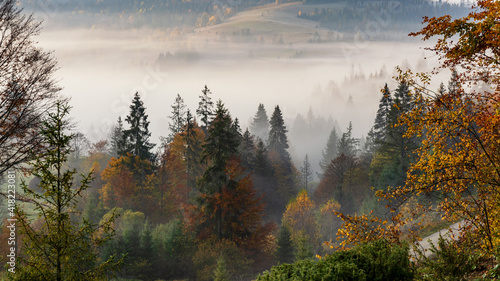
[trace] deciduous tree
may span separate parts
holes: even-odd
[[[84,175],[79,186],[74,187],[74,177],[76,170],[63,170],[64,163],[68,158],[72,136],[66,134],[69,124],[66,118],[68,114],[69,108],[65,103],[60,101],[56,103],[54,111],[49,112],[47,118],[41,126],[41,134],[45,147],[37,158],[32,164],[31,173],[41,179],[39,187],[43,192],[38,193],[23,184],[22,188],[27,198],[33,203],[38,222],[36,227],[32,222],[25,211],[19,208],[15,209],[19,225],[19,233],[23,238],[23,247],[20,251],[22,255],[16,273],[8,276],[13,280],[107,280],[110,272],[117,264],[112,257],[103,262],[99,262],[97,249],[113,236],[111,225],[114,219],[112,215],[98,226],[89,222],[85,218],[81,224],[72,219],[76,205],[82,193],[88,188],[91,181],[91,174]]]
[[[51,53],[37,47],[33,37],[39,34],[41,29],[41,22],[36,21],[33,15],[25,15],[15,0],[5,0],[0,3],[0,29],[2,33],[0,40],[0,148],[0,175],[10,168],[29,160],[35,155],[37,150],[42,148],[42,136],[40,130],[46,111],[53,107],[54,101],[60,89],[56,84],[53,78],[54,73],[57,68],[56,62]]]

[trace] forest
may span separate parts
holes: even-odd
[[[428,49],[439,56],[439,66],[427,73],[397,67],[393,78],[380,86],[378,109],[371,128],[362,138],[354,137],[352,123],[341,129],[335,121],[315,118],[312,110],[292,125],[319,131],[327,130],[319,163],[312,163],[307,153],[298,166],[293,160],[290,151],[293,138],[279,103],[268,109],[260,102],[248,128],[244,128],[223,99],[217,99],[208,85],[199,85],[198,106],[190,109],[179,93],[168,107],[168,135],[153,143],[148,109],[140,92],[135,92],[128,105],[128,113],[118,118],[109,132],[97,141],[91,141],[75,127],[70,98],[63,96],[55,74],[58,66],[53,54],[36,46],[34,37],[40,33],[42,25],[31,15],[24,14],[14,0],[0,1],[0,50],[0,172],[2,176],[1,198],[0,259],[5,266],[0,278],[8,280],[456,280],[496,280],[500,278],[499,258],[500,228],[500,164],[499,27],[500,1],[481,0],[462,18],[454,19],[448,15],[424,18],[424,28],[409,35],[426,41],[436,39]],[[442,237],[426,251],[417,244],[424,237],[458,222],[461,229],[450,237]],[[159,1],[166,5],[208,5],[210,1],[195,2]],[[447,70],[452,74],[446,81],[434,81],[436,72]]]

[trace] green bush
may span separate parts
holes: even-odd
[[[419,272],[420,280],[444,280],[442,281],[464,280],[467,274],[475,270],[479,259],[479,255],[475,250],[473,245],[469,245],[464,236],[458,241],[453,240],[449,241],[440,236],[438,242],[437,246],[430,242],[431,247],[430,250],[433,254],[429,257],[425,257],[421,252],[421,260],[418,268]]]
[[[372,243],[358,246],[352,250],[336,252],[321,260],[315,261],[308,259],[299,261],[293,264],[284,264],[274,267],[269,271],[265,272],[256,279],[260,281],[271,280],[302,280],[306,281],[321,280],[343,281],[356,280],[412,280],[414,276],[414,271],[409,259],[408,250],[408,246],[402,246],[392,245],[385,240],[380,240]]]

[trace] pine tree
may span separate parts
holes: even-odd
[[[278,236],[276,255],[278,262],[283,263],[289,263],[293,262],[294,258],[294,253],[295,251],[291,237],[291,233],[287,227],[283,225],[280,230]]]
[[[217,263],[216,267],[214,271],[214,281],[227,281],[231,280],[229,271],[227,269],[227,265],[223,255],[220,255],[218,259],[217,258]]]
[[[203,147],[202,161],[210,165],[206,172],[214,172],[218,173],[223,172],[229,159],[237,153],[237,150],[240,143],[240,140],[231,118],[227,110],[221,100],[218,100],[215,117],[208,131],[208,136]]]
[[[187,179],[187,185],[189,189],[193,188],[196,182],[196,178],[202,173],[200,162],[202,153],[202,143],[203,139],[200,138],[196,132],[199,128],[196,122],[193,118],[189,110],[187,111],[186,124],[184,130],[182,134],[184,139],[185,145],[185,156]]]
[[[341,155],[343,154],[350,157],[355,157],[357,153],[359,140],[355,138],[352,137],[352,122],[349,122],[349,125],[346,132],[344,133],[343,133],[338,145],[338,154]]]
[[[401,82],[395,92],[394,99],[394,104],[389,114],[389,124],[384,142],[379,146],[379,150],[386,158],[391,159],[386,165],[393,165],[391,176],[396,179],[390,181],[397,186],[404,184],[407,169],[409,168],[410,162],[410,155],[417,145],[415,138],[410,138],[404,137],[408,126],[399,124],[399,117],[413,109],[414,105],[414,100],[410,93],[407,83]]]
[[[376,115],[375,122],[373,127],[375,142],[375,144],[382,144],[385,140],[387,136],[387,131],[389,126],[390,118],[390,112],[393,106],[393,102],[392,98],[391,93],[386,83],[382,91],[382,96],[379,103],[379,108]]]
[[[300,169],[302,177],[301,176],[305,190],[308,191],[308,186],[311,181],[312,181],[313,177],[312,178],[313,174],[308,158],[308,156],[307,153],[304,159],[302,167]]]
[[[268,146],[270,151],[272,150],[277,152],[281,157],[290,158],[287,149],[289,148],[287,136],[288,131],[285,126],[281,111],[279,107],[280,106],[276,106],[270,121],[271,128],[269,134],[268,142]]]
[[[333,159],[335,159],[338,155],[338,150],[339,140],[335,127],[334,127],[331,132],[327,141],[325,148],[322,152],[322,158],[319,164],[321,169],[321,174],[317,174],[321,179],[323,175]]]
[[[438,94],[440,95],[444,95],[446,93],[446,89],[443,82],[441,82],[439,87],[438,90]]]
[[[70,143],[73,136],[65,133],[71,128],[66,118],[70,108],[65,102],[57,101],[53,112],[48,112],[48,118],[42,123],[41,134],[46,147],[32,164],[31,173],[36,177],[41,179],[39,186],[41,193],[31,189],[23,182],[22,187],[25,196],[34,206],[34,210],[37,216],[37,227],[32,224],[27,213],[20,208],[14,209],[19,225],[19,233],[24,238],[21,251],[23,255],[19,257],[19,263],[16,273],[10,276],[12,280],[108,280],[108,274],[119,265],[112,257],[104,262],[100,262],[97,250],[113,237],[111,226],[115,218],[113,214],[98,227],[85,219],[80,223],[73,220],[76,210],[77,203],[82,193],[89,187],[91,180],[91,173],[83,175],[78,186],[74,187],[76,170],[62,170],[70,152]]]
[[[119,156],[124,156],[128,153],[138,157],[143,160],[154,160],[154,156],[151,150],[155,145],[150,143],[149,139],[151,135],[148,128],[149,124],[143,103],[140,98],[138,92],[136,92],[133,99],[132,104],[130,107],[130,114],[126,117],[125,121],[129,124],[130,128],[123,131],[123,149],[119,151]]]
[[[256,147],[254,141],[254,136],[250,133],[248,129],[247,129],[244,134],[243,134],[241,143],[239,148],[239,152],[241,159],[242,163],[241,163],[243,167],[253,170],[254,166],[253,165],[255,161],[255,157]]]
[[[173,105],[171,106],[172,110],[171,115],[168,117],[171,119],[171,123],[169,123],[169,127],[170,133],[167,140],[169,142],[171,142],[176,134],[181,132],[186,123],[186,116],[185,118],[186,111],[185,109],[186,107],[183,100],[179,94],[177,94],[176,98]]]
[[[265,145],[263,141],[259,139],[259,140],[256,147],[255,158],[253,166],[254,166],[254,171],[257,175],[262,176],[268,176],[273,173],[272,172],[270,165],[268,154],[268,152]]]
[[[453,68],[450,80],[448,84],[448,92],[452,94],[457,93],[460,88],[460,83],[458,80],[458,73],[455,68],[454,70]]]
[[[207,134],[208,128],[211,122],[214,115],[214,105],[211,99],[210,95],[212,94],[211,92],[206,85],[202,91],[202,95],[200,96],[200,100],[198,109],[196,110],[196,114],[201,117],[201,121],[202,123],[200,127],[201,127],[203,131]]]
[[[212,195],[221,193],[223,188],[230,183],[226,171],[226,166],[228,162],[237,152],[239,144],[239,138],[234,129],[232,120],[228,112],[221,100],[218,101],[214,120],[212,122],[208,131],[208,136],[203,146],[203,150],[202,161],[209,165],[199,182],[199,186],[200,192]],[[215,220],[216,235],[220,238],[223,238],[222,223],[222,212],[221,208],[217,208]]]
[[[118,119],[117,123],[113,128],[110,135],[110,145],[109,154],[113,157],[117,158],[119,156],[118,152],[123,150],[124,149],[123,144],[124,146],[123,139],[123,123],[121,117],[118,117]]]
[[[252,134],[266,142],[268,137],[269,131],[269,120],[265,109],[263,104],[259,104],[258,109],[254,117],[250,127],[250,130]]]

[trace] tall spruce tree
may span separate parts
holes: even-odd
[[[376,115],[375,122],[374,127],[373,125],[374,141],[375,145],[381,145],[385,140],[387,136],[387,131],[390,125],[390,113],[392,109],[393,105],[393,100],[389,89],[387,83],[386,83],[384,87],[381,92],[382,92],[382,96],[379,103],[379,107]]]
[[[291,237],[291,235],[290,231],[287,226],[282,225],[279,232],[278,237],[276,255],[278,262],[283,263],[292,263],[294,260],[294,255],[295,251]]]
[[[194,187],[196,180],[197,176],[202,173],[201,168],[200,162],[202,153],[202,138],[200,140],[195,130],[197,127],[199,131],[199,129],[197,124],[189,110],[188,109],[186,117],[186,124],[184,128],[183,135],[186,148],[185,156],[187,179],[187,186],[190,188]]]
[[[250,133],[248,129],[247,129],[244,134],[243,134],[241,143],[239,148],[239,152],[241,159],[241,165],[247,169],[253,170],[254,166],[255,159],[256,147],[254,141],[254,136]]]
[[[352,137],[352,122],[349,122],[349,125],[346,132],[343,133],[342,136],[339,141],[338,148],[338,154],[340,155],[344,154],[343,155],[351,157],[355,157],[358,151],[358,149],[359,139]]]
[[[393,164],[396,165],[396,170],[394,175],[397,177],[396,184],[400,185],[404,184],[407,169],[409,168],[411,155],[413,150],[416,149],[417,144],[415,138],[409,138],[405,137],[407,126],[399,124],[399,117],[413,109],[414,105],[414,100],[410,93],[408,84],[401,82],[395,92],[394,105],[391,109],[389,121],[389,125],[386,138],[383,144],[380,148],[382,153],[384,153],[393,159]]]
[[[148,129],[149,125],[148,116],[145,111],[145,108],[138,92],[136,92],[133,99],[129,115],[126,117],[125,121],[129,124],[130,128],[123,131],[123,148],[119,151],[119,155],[124,156],[129,153],[140,158],[140,159],[154,161],[154,155],[150,150],[156,145],[149,142],[151,134]]]
[[[302,183],[306,191],[308,191],[308,187],[310,183],[313,179],[313,171],[312,171],[308,156],[307,153],[304,159],[303,164],[300,169]]]
[[[457,91],[460,89],[460,82],[458,81],[459,77],[458,78],[458,73],[455,68],[454,70],[453,68],[450,80],[448,84],[448,89],[449,93],[453,94],[458,92]]]
[[[120,154],[118,152],[123,150],[123,144],[124,146],[123,139],[123,123],[121,117],[118,117],[118,119],[117,123],[112,129],[110,136],[110,143],[109,154],[113,157],[117,158]]]
[[[259,104],[258,109],[254,117],[250,127],[250,130],[252,134],[266,142],[268,138],[269,128],[269,119],[263,104]]]
[[[322,152],[322,158],[319,164],[322,173],[317,175],[322,179],[323,175],[333,159],[334,159],[338,156],[338,152],[339,138],[336,131],[335,127],[334,127],[331,132],[327,141],[325,148]]]
[[[67,118],[69,107],[65,102],[57,101],[54,111],[48,113],[48,117],[41,126],[41,136],[45,146],[32,165],[30,170],[33,175],[40,179],[39,190],[32,190],[24,182],[21,186],[25,196],[34,207],[34,212],[37,220],[36,224],[32,224],[33,213],[28,215],[22,208],[16,208],[15,212],[19,228],[19,233],[23,238],[23,242],[16,272],[9,277],[13,280],[108,280],[108,276],[118,264],[113,257],[105,261],[100,260],[98,251],[113,235],[112,224],[114,220],[114,215],[97,226],[84,219],[80,222],[74,220],[77,203],[84,191],[89,187],[92,177],[91,173],[83,175],[75,188],[75,179],[76,169],[70,170],[64,170],[63,168],[70,152],[70,143],[73,136],[65,133],[71,128]]]
[[[278,105],[277,105],[272,115],[270,122],[271,128],[269,132],[268,144],[269,150],[275,150],[279,155],[288,159],[289,155],[287,150],[289,147],[287,136],[288,131],[286,128],[281,111]]]
[[[181,132],[186,123],[186,104],[185,106],[184,101],[182,98],[178,93],[172,106],[170,107],[172,108],[171,115],[168,117],[172,120],[169,124],[169,128],[170,132],[169,136],[167,140],[169,142],[171,142],[176,134]]]
[[[231,157],[235,156],[238,150],[240,140],[233,126],[232,120],[227,110],[221,100],[218,100],[215,116],[208,130],[208,136],[203,146],[203,150],[202,161],[208,164],[208,166],[199,182],[199,186],[200,192],[211,195],[216,194],[220,194],[225,186],[229,184],[229,180],[226,171],[226,166]],[[218,207],[215,216],[215,233],[219,239],[223,237],[222,209]],[[199,201],[200,204],[208,203]]]
[[[211,122],[214,115],[214,105],[210,96],[212,93],[208,88],[206,85],[202,91],[202,95],[198,97],[200,98],[200,100],[198,109],[196,110],[196,114],[201,117],[201,127],[203,131],[207,134],[208,128]]]

